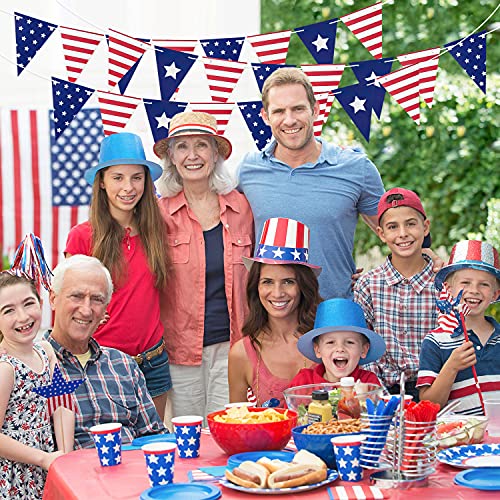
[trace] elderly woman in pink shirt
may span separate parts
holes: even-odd
[[[172,263],[169,285],[161,297],[161,316],[165,331],[165,341],[169,357],[173,388],[171,392],[172,416],[191,414],[205,415],[221,408],[228,402],[227,368],[229,347],[241,337],[241,329],[246,312],[245,291],[247,276],[242,258],[251,256],[253,247],[253,219],[250,207],[245,197],[234,189],[235,183],[224,167],[224,161],[231,155],[232,145],[227,139],[217,134],[216,119],[209,114],[197,112],[184,112],[176,115],[170,122],[169,135],[155,144],[154,151],[162,160],[164,172],[157,185],[162,197],[159,202],[168,230],[169,251]]]

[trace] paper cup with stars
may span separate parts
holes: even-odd
[[[122,448],[121,432],[122,424],[120,423],[107,423],[105,424],[96,425],[90,428],[96,447],[101,466],[113,466],[121,464]]]
[[[146,465],[151,486],[160,486],[173,483],[176,444],[169,442],[154,442],[141,446],[145,457]]]
[[[190,415],[191,416],[185,416],[175,417],[171,419],[174,428],[179,458],[195,458],[199,457],[200,439],[203,417]]]
[[[363,470],[360,464],[360,453],[361,445],[365,438],[365,435],[342,435],[331,438],[331,442],[334,447],[335,456],[337,467],[341,480],[354,482],[361,481],[363,472]]]

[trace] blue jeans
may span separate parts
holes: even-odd
[[[149,360],[146,359],[146,353],[158,348],[162,344],[163,340],[160,341],[142,354],[143,360],[139,367],[144,375],[146,380],[147,389],[152,398],[159,396],[165,393],[172,388],[172,382],[170,372],[170,368],[168,355],[165,348],[162,353]]]

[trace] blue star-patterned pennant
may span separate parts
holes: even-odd
[[[153,137],[155,142],[167,137],[170,120],[178,113],[183,112],[187,106],[187,103],[160,100],[144,99],[144,103]]]
[[[57,139],[64,131],[68,127],[75,116],[81,109],[92,95],[95,90],[75,83],[53,77],[52,80],[52,90],[54,110],[55,138]]]
[[[58,26],[39,19],[15,12],[15,28],[17,59],[17,75],[19,76],[40,49],[54,32]]]
[[[265,81],[273,72],[280,68],[287,67],[291,67],[291,65],[279,64],[268,64],[252,63],[251,65],[260,91],[261,93]]]
[[[380,119],[385,96],[386,92],[384,87],[376,81],[376,78],[391,73],[393,58],[383,58],[383,59],[362,61],[352,63],[351,67],[360,84],[368,85],[372,92],[373,96],[370,100],[371,107],[379,119]]]
[[[249,102],[237,102],[238,106],[252,135],[253,138],[256,145],[259,150],[263,149],[270,141],[272,136],[271,128],[265,123],[260,114],[262,107],[262,101],[251,101]]]
[[[158,75],[162,100],[169,100],[181,83],[191,68],[198,56],[189,54],[155,46],[155,50]]]
[[[54,370],[51,384],[31,389],[36,393],[48,399],[49,416],[53,413],[58,406],[64,406],[74,411],[73,400],[70,395],[84,382],[84,379],[71,380],[67,383],[63,376],[58,365],[56,363]]]
[[[200,42],[207,57],[211,58],[226,59],[224,60],[238,61],[244,43],[245,37],[237,37],[233,38],[203,39]]]
[[[338,19],[332,19],[330,20],[321,22],[305,26],[299,28],[295,28],[295,31],[318,64],[332,64],[333,62],[337,27]]]
[[[444,45],[444,47],[449,48],[450,53],[454,58],[466,72],[477,86],[486,94],[486,31],[483,31]]]
[[[371,100],[373,96],[371,87],[359,84],[343,87],[342,87],[340,92],[335,96],[351,119],[360,131],[367,141],[369,142],[371,122]]]
[[[143,56],[140,56],[138,60],[134,64],[121,79],[118,83],[118,87],[121,94],[124,94],[129,84],[131,79],[135,73],[136,70]],[[150,43],[150,39],[137,38],[141,41],[146,43]],[[108,40],[108,37],[105,38]]]

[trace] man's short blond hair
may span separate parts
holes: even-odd
[[[313,111],[316,103],[316,99],[314,93],[313,88],[310,81],[303,71],[297,68],[280,68],[271,74],[265,81],[262,92],[262,101],[264,109],[267,113],[269,102],[269,93],[271,88],[279,86],[298,84],[303,86],[306,92],[308,101]]]

